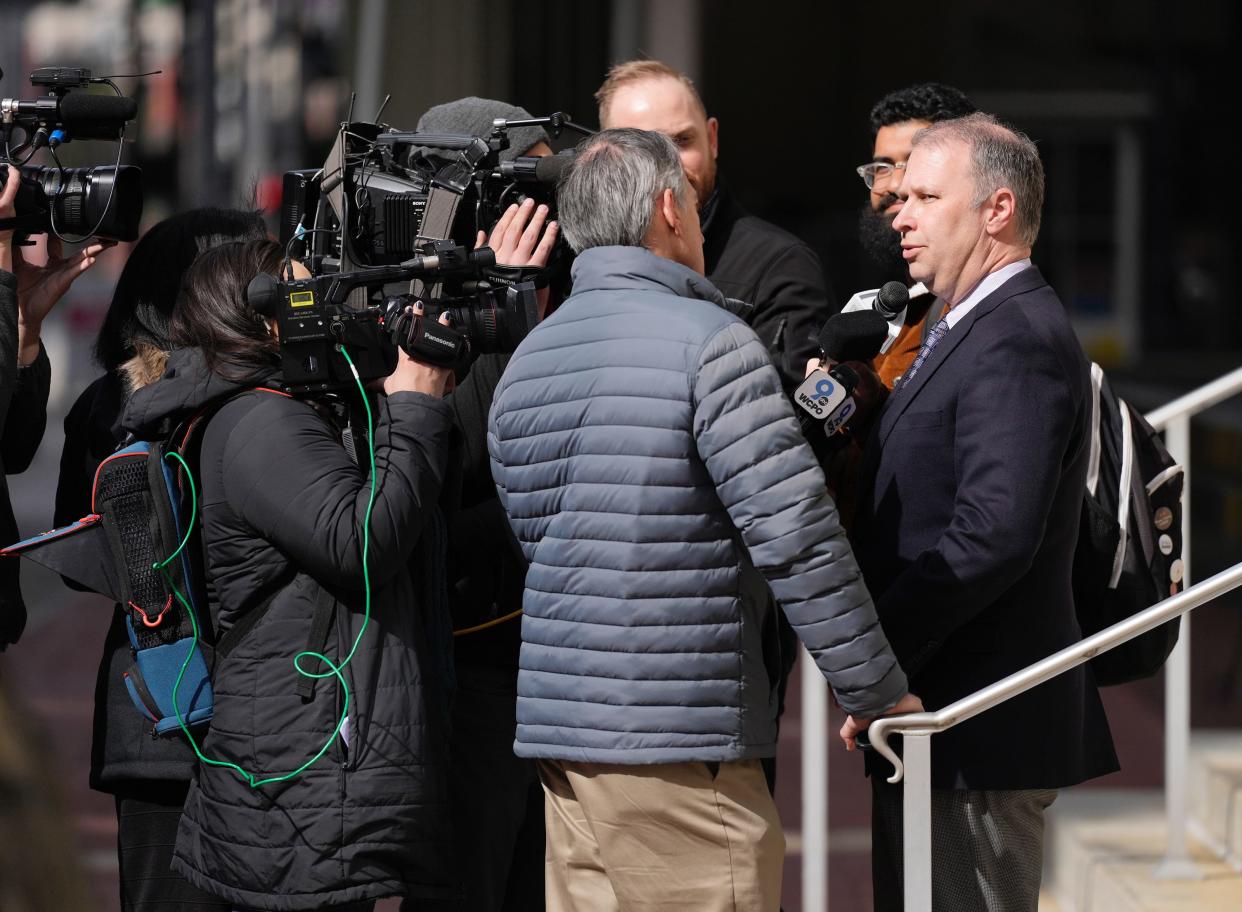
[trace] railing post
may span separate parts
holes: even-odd
[[[1156,877],[1168,879],[1198,879],[1203,875],[1190,857],[1187,840],[1188,754],[1190,731],[1190,615],[1182,616],[1179,639],[1165,667],[1165,772],[1167,840],[1165,857],[1154,872]],[[1184,415],[1167,421],[1166,444],[1171,455],[1184,467],[1182,506],[1182,558],[1184,570],[1181,589],[1190,586],[1191,512],[1190,416]]]
[[[903,757],[905,768],[903,795],[903,867],[905,912],[932,912],[931,775],[930,733],[905,733],[903,737]]]
[[[827,683],[811,655],[804,650],[801,656],[802,745],[802,895],[804,912],[828,912],[828,750],[829,744]]]

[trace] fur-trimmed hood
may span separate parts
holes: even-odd
[[[136,354],[119,367],[125,386],[126,397],[156,382],[163,376],[168,360],[168,352],[147,343],[140,342],[135,345]]]
[[[149,439],[166,431],[169,426],[205,407],[220,403],[245,390],[261,384],[268,378],[260,375],[243,382],[227,380],[210,369],[201,350],[196,348],[184,348],[167,352],[141,352],[125,365],[127,382],[136,382],[152,376],[152,369],[163,360],[162,370],[154,374],[155,381],[135,389],[129,397],[122,418],[123,430],[139,439]],[[132,364],[135,373],[128,373]]]

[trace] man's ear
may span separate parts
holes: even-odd
[[[674,234],[679,234],[681,229],[681,216],[675,193],[671,188],[666,188],[662,191],[659,201],[659,214],[663,219],[669,231]]]
[[[1002,187],[993,193],[985,203],[986,211],[985,229],[989,235],[995,237],[1001,234],[1010,226],[1015,224],[1016,208],[1016,200],[1012,191],[1007,187]]]
[[[718,119],[714,117],[709,117],[706,122],[707,130],[707,136],[712,158],[714,161],[718,156],[718,132],[719,124]]]

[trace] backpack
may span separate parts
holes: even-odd
[[[136,441],[122,446],[98,466],[92,488],[92,512],[75,523],[30,538],[0,550],[0,557],[24,556],[120,603],[125,609],[125,623],[134,659],[123,677],[134,707],[151,722],[153,736],[170,735],[211,721],[214,705],[210,668],[259,620],[268,605],[264,604],[217,642],[209,615],[197,511],[199,498],[192,476],[197,470],[202,427],[220,405],[197,411],[161,439]]]
[[[1091,364],[1092,394],[1088,474],[1073,568],[1073,589],[1078,619],[1084,638],[1123,620],[1178,592],[1183,579],[1181,498],[1185,471],[1170,455],[1160,437],[1140,413],[1114,394],[1098,364]],[[1175,619],[1090,660],[1098,685],[1115,685],[1148,677],[1158,672],[1177,642],[1181,619]]]

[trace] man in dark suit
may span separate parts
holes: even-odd
[[[1089,369],[1060,300],[1030,261],[1043,199],[1043,169],[1032,141],[977,113],[931,126],[917,135],[899,195],[905,201],[894,222],[913,279],[924,283],[949,306],[874,422],[863,461],[859,511],[853,538],[861,567],[890,643],[930,711],[945,706],[1080,639],[1071,586],[1071,568],[1086,473]],[[934,738],[932,751],[933,895],[937,910],[1036,910],[1039,890],[1044,812],[1057,790],[1118,768],[1095,680],[1084,665]],[[886,783],[879,763],[873,764],[873,875],[877,910],[901,909],[901,790]]]

